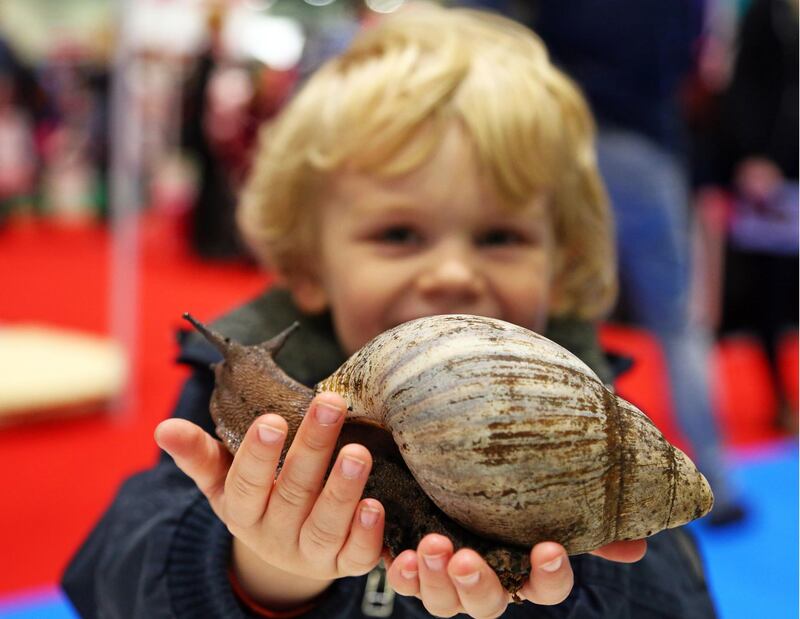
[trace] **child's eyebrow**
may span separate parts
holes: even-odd
[[[402,198],[398,196],[387,195],[367,198],[357,198],[351,203],[351,207],[356,214],[372,215],[391,212],[401,214],[404,212],[415,212],[419,210],[420,206],[416,201]]]

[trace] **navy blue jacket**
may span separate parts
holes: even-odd
[[[90,618],[237,618],[254,616],[234,595],[228,577],[231,537],[224,524],[214,515],[206,499],[165,453],[155,467],[126,480],[110,507],[71,562],[63,577],[62,587],[82,617]],[[707,619],[715,616],[705,583],[701,562],[692,538],[683,530],[668,530],[650,538],[646,558],[635,564],[618,564],[588,555],[570,557],[576,583],[568,599],[555,607],[539,606],[528,602],[509,606],[503,618],[532,618]],[[332,372],[344,358],[335,342],[329,320],[300,316],[283,291],[273,291],[236,311],[215,325],[223,333],[247,344],[262,341],[298,318],[302,327],[278,355],[278,361],[292,376],[310,386]],[[368,576],[339,579],[303,619],[357,618],[375,616],[403,619],[430,617],[417,599],[391,595],[379,570]],[[193,335],[185,338],[180,360],[195,369],[184,387],[173,416],[188,419],[213,432],[208,406],[215,380],[208,364],[219,360],[219,354]],[[592,330],[583,329],[584,335],[573,340],[574,347],[583,339],[586,350],[596,348]],[[583,357],[594,358],[589,350]]]

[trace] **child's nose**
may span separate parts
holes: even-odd
[[[435,258],[427,270],[419,277],[419,286],[422,294],[433,295],[468,297],[473,297],[481,294],[484,286],[477,267],[472,262],[468,256],[462,254]]]

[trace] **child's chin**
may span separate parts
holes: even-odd
[[[422,312],[406,315],[387,326],[386,330],[407,322],[423,318],[439,315],[476,315],[489,318],[495,318],[501,320],[505,320],[503,317],[476,311],[454,309],[452,310],[443,309],[441,310],[433,310],[426,312]]]

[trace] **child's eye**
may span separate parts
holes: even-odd
[[[493,229],[485,232],[477,237],[477,245],[485,247],[498,247],[518,245],[525,242],[525,238],[520,234],[512,230],[502,229]]]
[[[376,236],[376,239],[381,242],[391,244],[405,245],[418,243],[421,239],[420,235],[412,228],[408,226],[392,226],[380,231]]]

